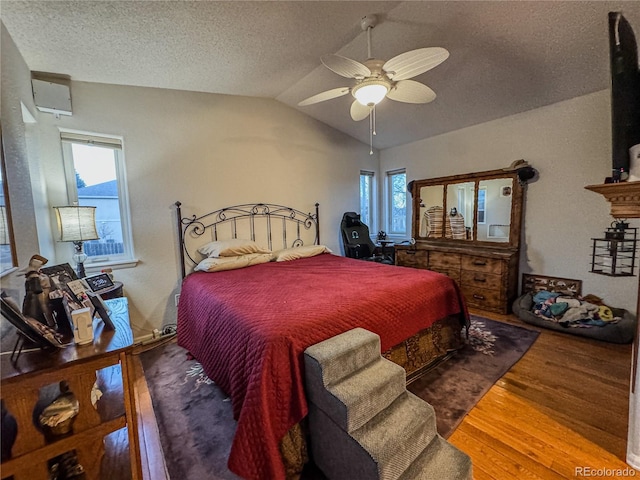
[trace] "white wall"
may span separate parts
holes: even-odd
[[[47,218],[40,222],[36,216],[42,211],[46,196],[44,186],[38,174],[40,163],[38,157],[34,157],[32,163],[28,162],[33,147],[37,147],[37,133],[32,125],[23,123],[22,105],[30,112],[35,112],[30,83],[30,72],[4,25],[0,23],[1,37],[1,103],[2,135],[6,167],[6,179],[9,192],[18,266],[26,266],[32,255],[38,253],[50,259],[52,252],[51,243],[40,243],[42,229],[47,232],[50,228]],[[2,277],[2,289],[21,303],[24,292],[24,275],[14,271]]]
[[[526,159],[539,173],[539,177],[528,184],[525,198],[524,230],[520,268],[520,272],[583,279],[583,293],[591,293],[603,298],[608,304],[636,312],[637,277],[609,277],[590,273],[591,238],[600,236],[613,220],[609,213],[609,205],[601,195],[584,189],[586,185],[603,183],[605,177],[611,174],[610,91],[602,91],[549,106],[467,128],[380,152],[380,172],[406,167],[408,180],[443,176],[508,167],[516,159]],[[630,220],[631,226],[640,227],[640,220]]]
[[[50,205],[66,204],[67,200],[58,127],[123,136],[127,180],[131,207],[135,253],[140,262],[135,268],[116,270],[114,276],[125,283],[134,333],[140,335],[175,321],[174,295],[179,290],[180,276],[174,201],[181,200],[184,214],[200,214],[222,207],[241,203],[266,202],[288,205],[304,211],[313,211],[315,202],[320,202],[321,241],[335,251],[340,252],[338,229],[343,211],[359,209],[359,169],[377,169],[377,157],[370,157],[367,146],[274,100],[179,91],[77,82],[71,82],[73,116],[56,119],[50,114],[38,114],[38,129],[42,146],[37,154],[41,156]],[[64,243],[56,243],[56,262],[71,262],[72,246]]]

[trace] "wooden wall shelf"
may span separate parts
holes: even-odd
[[[589,185],[584,188],[602,194],[611,205],[611,215],[615,218],[640,218],[640,180],[633,182],[625,182],[595,185]]]

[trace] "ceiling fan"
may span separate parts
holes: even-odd
[[[370,116],[370,144],[375,133],[375,106],[385,98],[400,102],[419,104],[428,103],[436,98],[435,92],[426,85],[410,79],[435,67],[448,58],[449,53],[446,49],[439,47],[421,48],[403,53],[385,61],[374,58],[371,53],[371,31],[377,23],[377,16],[368,14],[360,22],[362,29],[367,32],[368,52],[368,59],[363,63],[335,54],[328,54],[321,57],[322,64],[338,75],[355,80],[355,84],[350,87],[339,87],[312,96],[298,103],[299,106],[305,106],[340,97],[350,93],[356,98],[349,109],[353,120],[360,121]]]

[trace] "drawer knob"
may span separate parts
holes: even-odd
[[[486,261],[480,261],[476,260],[472,263],[477,266],[485,266],[487,264]]]
[[[486,279],[484,278],[482,278],[474,277],[474,281],[477,282],[482,283],[486,283]]]
[[[481,300],[485,300],[485,297],[482,295],[474,294],[473,297],[474,299]]]

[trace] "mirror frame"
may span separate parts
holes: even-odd
[[[494,170],[411,181],[408,185],[408,189],[412,196],[412,236],[417,243],[440,244],[463,246],[486,246],[494,248],[510,249],[519,248],[522,222],[524,186],[519,180],[517,169],[507,169]],[[474,208],[473,219],[472,239],[430,238],[420,237],[420,191],[421,187],[443,185],[443,216],[449,210],[446,201],[448,185],[461,183],[466,182],[475,182],[473,204]],[[512,196],[509,242],[497,242],[478,240],[477,213],[477,200],[480,182],[485,180],[503,179],[512,179]]]
[[[2,178],[2,182],[3,194],[5,199],[6,215],[9,239],[10,242],[11,266],[4,270],[0,271],[0,276],[3,276],[17,268],[17,255],[11,210],[11,204],[9,196],[6,165],[4,151],[4,142],[2,134],[2,127],[0,123],[0,166]]]

